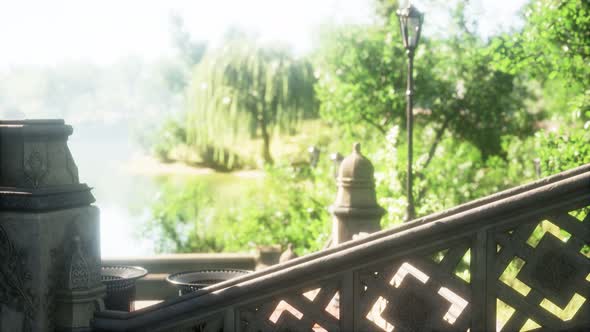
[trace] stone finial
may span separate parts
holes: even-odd
[[[374,173],[374,168],[370,161],[361,154],[361,148],[360,143],[354,143],[352,153],[341,162],[338,175],[338,180],[341,182],[348,182],[352,181],[359,182],[366,182],[374,185],[373,177]]]
[[[338,190],[336,200],[331,207],[331,211],[334,217],[333,228],[333,243],[338,244],[352,239],[354,235],[361,232],[370,233],[380,230],[380,218],[386,212],[377,203],[376,198],[374,178],[374,168],[371,162],[361,154],[361,147],[358,142],[353,145],[352,153],[343,160],[340,166],[337,179]]]
[[[293,251],[293,247],[291,243],[289,243],[287,247],[287,250],[282,253],[279,259],[279,263],[282,263],[298,257],[298,255]]]
[[[261,245],[257,247],[256,261],[256,265],[255,269],[257,271],[276,264],[279,263],[281,253],[281,249],[280,245],[272,245],[264,246],[266,245]]]

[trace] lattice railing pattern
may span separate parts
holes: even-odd
[[[384,259],[299,288],[292,287],[285,291],[243,303],[235,308],[234,330],[249,332],[272,331],[313,331],[317,332],[358,331],[473,331],[473,310],[484,310],[471,305],[472,296],[493,296],[497,301],[495,317],[497,330],[508,331],[530,330],[541,327],[552,331],[576,327],[590,326],[590,276],[590,227],[590,217],[584,209],[547,216],[539,220],[484,231],[493,235],[496,251],[492,261],[494,286],[490,290],[495,294],[476,294],[471,282],[472,264],[479,263],[470,256],[478,238],[474,235],[405,256],[401,259]],[[339,302],[347,278],[352,278],[353,302],[347,308],[354,316],[352,327],[339,318],[347,313],[341,309],[348,304]],[[194,331],[222,331],[220,318],[192,326]]]
[[[467,305],[471,295],[469,283],[458,276],[456,272],[458,267],[462,262],[469,249],[469,241],[465,241],[442,252],[435,252],[425,255],[380,263],[357,271],[358,285],[357,289],[359,302],[359,306],[357,320],[360,331],[421,331],[425,330],[450,331],[465,331],[469,328],[470,320],[469,309]]]
[[[236,330],[246,332],[275,331],[382,331],[472,331],[472,311],[471,300],[474,293],[471,281],[472,247],[478,239],[474,236],[458,240],[445,246],[391,260],[386,259],[314,284],[244,304],[236,308]],[[496,328],[503,331],[521,331],[541,327],[551,330],[560,330],[572,327],[590,326],[590,305],[586,299],[590,298],[590,262],[588,258],[590,250],[590,216],[581,210],[549,216],[543,219],[514,226],[487,230],[493,234],[497,252],[492,263],[495,273],[495,294],[490,294],[497,298]],[[354,303],[351,308],[354,315],[354,327],[348,326],[340,320],[341,312],[340,294],[346,276],[353,277]]]
[[[575,326],[590,326],[589,300],[590,296],[590,283],[588,279],[590,271],[590,262],[588,257],[590,238],[590,214],[586,215],[586,211],[573,211],[550,216],[538,222],[527,223],[511,229],[500,231],[495,234],[498,250],[495,263],[495,269],[498,280],[497,287],[499,326],[503,331],[517,331],[543,327],[553,330],[560,330]]]
[[[282,331],[326,331],[335,332],[340,331],[339,317],[340,318],[339,302],[340,279],[331,279],[311,288],[304,289],[273,297],[270,301],[268,299],[242,307],[238,309],[239,321],[241,330],[251,332]]]
[[[544,219],[493,231],[497,250],[493,264],[496,272],[497,328],[504,331],[517,331],[541,327],[554,330],[577,326],[590,326],[589,284],[590,217],[582,210],[548,216]],[[470,302],[472,295],[470,280],[471,245],[476,238],[467,238],[446,248],[370,265],[354,271],[355,307],[356,331],[468,331],[472,322]],[[333,311],[338,309],[339,282],[333,280],[311,292],[305,289],[247,306],[240,311],[242,331],[336,331],[347,330],[338,322],[340,313],[330,313],[330,304]]]
[[[356,295],[358,306],[356,312],[360,331],[394,330],[403,331],[427,330],[452,331],[465,330],[469,328],[470,317],[468,305],[470,294],[469,283],[458,275],[458,266],[464,263],[469,250],[469,241],[466,240],[450,248],[419,257],[379,263],[354,272]],[[347,331],[351,328],[342,325],[339,298],[340,278],[322,282],[318,286],[310,287],[249,304],[238,309],[241,331]]]
[[[416,224],[411,228],[309,260],[258,276],[186,301],[189,305],[179,302],[177,306],[183,310],[178,316],[171,314],[154,330],[164,331],[206,331],[276,332],[299,331],[333,332],[346,331],[524,331],[537,329],[547,331],[590,331],[590,174],[582,174],[523,193],[423,224]],[[150,316],[146,315],[136,319],[139,323]],[[109,322],[103,318],[104,327]]]

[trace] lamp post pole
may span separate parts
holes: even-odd
[[[407,222],[415,218],[415,212],[413,194],[413,172],[412,168],[413,160],[413,62],[414,54],[413,50],[407,49],[408,61],[407,86],[406,94],[407,104],[406,112],[407,126],[408,157],[407,158],[407,198],[408,202],[407,209]]]
[[[407,205],[406,222],[415,218],[415,211],[413,193],[413,172],[412,170],[413,160],[413,68],[414,52],[418,44],[420,37],[423,20],[423,14],[410,4],[408,3],[406,7],[400,8],[397,12],[399,20],[403,44],[408,58],[407,85],[406,95],[407,103],[406,115],[407,129],[408,156],[407,161],[407,181],[406,185],[407,193]]]

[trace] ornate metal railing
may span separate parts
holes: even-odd
[[[390,331],[491,331],[495,330],[512,331],[538,328],[546,330],[582,330],[590,327],[590,261],[588,257],[590,249],[590,164],[522,187],[516,188],[381,232],[241,278],[213,286],[199,292],[132,313],[104,312],[96,314],[94,325],[96,330],[125,331]]]

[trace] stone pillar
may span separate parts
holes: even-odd
[[[72,127],[64,124],[64,120],[26,120],[22,121],[0,121],[0,262],[0,331],[22,332],[39,331],[88,331],[94,311],[101,308],[105,290],[100,280],[99,210],[91,204],[94,200],[88,185],[79,183],[77,168],[67,145],[68,136],[72,134]]]
[[[333,216],[332,245],[336,245],[351,240],[353,236],[362,233],[371,233],[380,230],[380,219],[385,213],[384,209],[377,204],[376,198],[374,178],[374,168],[370,161],[363,156],[360,151],[360,143],[354,143],[352,154],[345,158],[340,165],[337,180],[338,190],[336,200],[330,209]]]

